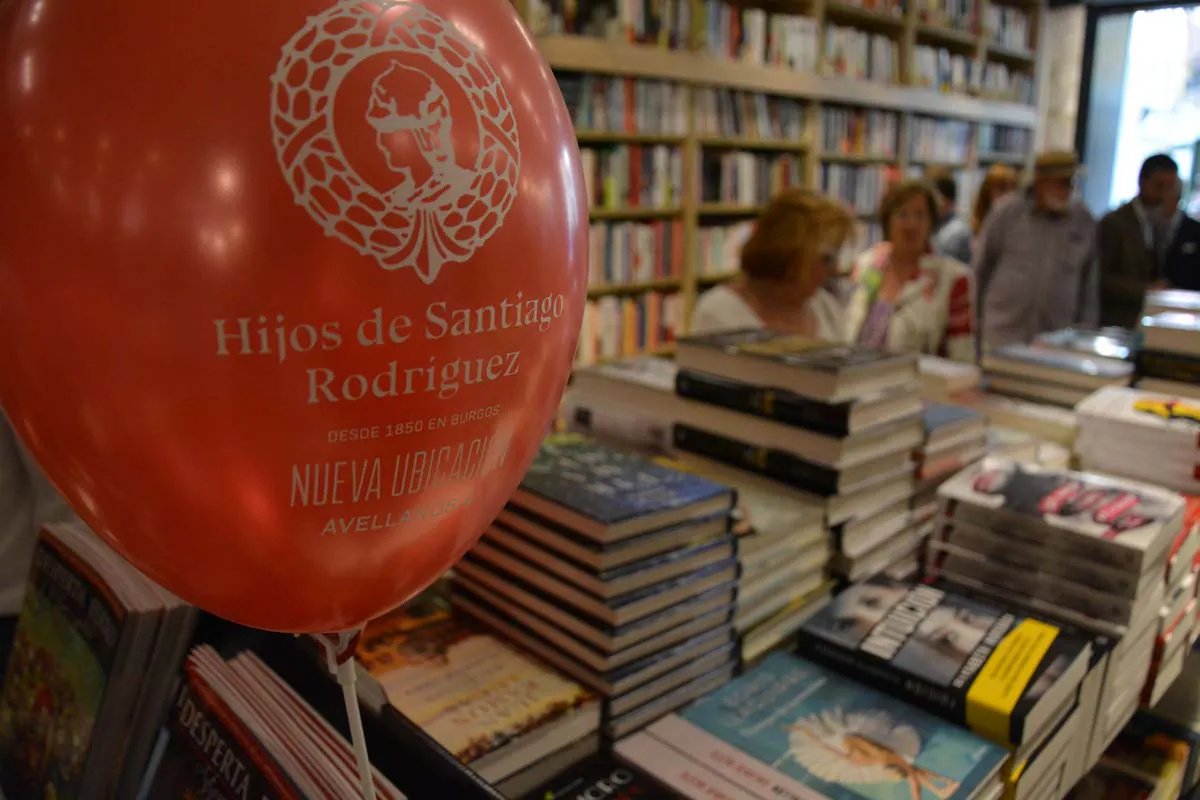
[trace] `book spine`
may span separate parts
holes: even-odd
[[[682,369],[676,376],[676,392],[681,397],[776,421],[785,424],[839,437],[849,435],[849,406],[825,404],[785,392],[720,379]]]
[[[677,448],[698,455],[754,472],[758,474],[793,486],[801,490],[824,496],[838,494],[839,473],[832,469],[804,461],[790,454],[767,448],[758,447],[677,423],[674,427],[674,443]]]
[[[1188,383],[1200,383],[1200,359],[1163,352],[1142,350],[1137,357],[1137,376],[1170,380]]]

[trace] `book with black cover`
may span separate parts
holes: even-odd
[[[1070,709],[1070,699],[1089,668],[1090,643],[1017,609],[989,604],[938,588],[878,576],[847,588],[803,626],[798,653],[962,725],[997,743],[1016,749],[1034,741]]]
[[[610,755],[598,755],[565,771],[524,796],[521,800],[589,800],[593,798],[607,800],[673,800],[682,796],[665,788],[639,769],[623,762]]]
[[[771,387],[830,402],[839,402],[915,382],[917,378],[917,357],[912,354],[894,354],[855,348],[816,339],[759,329],[744,329],[682,338],[677,344],[676,360],[680,368],[714,375],[738,382]]]
[[[603,542],[619,541],[652,530],[733,511],[734,490],[689,473],[674,470],[637,456],[619,452],[574,434],[557,434],[547,437],[510,503],[534,514],[571,528],[578,533]]]
[[[678,395],[687,399],[719,406],[832,436],[846,437],[865,429],[915,415],[920,410],[920,401],[914,385],[857,399],[838,402],[825,402],[787,391],[728,380],[718,376],[682,369],[676,376],[675,385]]]

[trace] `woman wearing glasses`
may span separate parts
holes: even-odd
[[[933,253],[931,237],[939,207],[933,189],[926,182],[913,180],[896,183],[884,195],[879,216],[886,240],[868,250],[856,262],[853,275],[856,286],[846,312],[846,337],[850,343],[871,349],[916,352],[970,362],[975,358],[973,284],[969,267],[956,260]]]
[[[848,212],[837,202],[807,189],[789,189],[774,198],[755,224],[755,230],[741,250],[740,273],[734,281],[706,292],[697,302],[689,331],[696,334],[751,328],[761,328],[840,342],[843,318],[841,306],[825,286],[835,275],[841,250],[853,231],[853,222]]]

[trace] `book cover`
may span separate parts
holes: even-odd
[[[1034,346],[1086,354],[1098,358],[1105,358],[1117,360],[1128,360],[1132,354],[1134,343],[1134,333],[1126,329],[1113,327],[1097,328],[1074,327],[1041,334],[1034,338]]]
[[[643,771],[610,755],[600,754],[571,767],[523,796],[522,800],[635,800],[671,800],[679,796],[663,787]]]
[[[1127,379],[1133,373],[1133,364],[1093,356],[1080,352],[1066,351],[1041,347],[1017,344],[1000,348],[985,357],[984,368],[1004,371],[1011,368],[1007,364],[1016,363],[1049,368],[1091,377],[1114,380]]]
[[[859,349],[807,337],[760,329],[748,329],[685,337],[679,341],[679,348],[694,347],[720,351],[729,355],[738,355],[767,360],[786,366],[833,374],[885,364],[916,363],[916,357]]]
[[[779,449],[760,447],[706,431],[684,424],[675,424],[673,432],[674,445],[679,450],[719,462],[751,471],[758,475],[785,483],[815,495],[826,497],[838,494],[840,487],[840,470],[802,459],[792,453]]]
[[[579,370],[575,374],[575,383],[581,386],[595,379],[603,379],[630,384],[671,394],[675,391],[677,367],[672,359],[649,356],[637,356]]]
[[[1026,730],[1026,720],[1076,662],[1087,659],[1088,645],[1051,624],[1012,609],[1003,608],[933,587],[877,576],[847,588],[803,626],[798,652],[964,726],[992,741],[1016,747],[1039,730]]]
[[[971,468],[961,472],[940,486],[939,496],[943,499],[988,512],[997,512],[1013,520],[1097,541],[1140,554],[1156,551],[1174,536],[1184,509],[1184,500],[1179,494],[1143,483],[1088,473],[1051,469],[994,457],[988,457]]]
[[[168,800],[233,797],[260,800],[303,800],[303,794],[253,735],[189,664],[166,723],[166,745],[156,764],[143,800]]]
[[[107,734],[96,728],[118,655],[127,611],[112,590],[84,560],[54,538],[43,535],[37,544],[30,577],[0,695],[0,786],[9,798],[74,797],[79,790],[94,736]]]
[[[733,490],[693,474],[671,469],[638,456],[619,452],[574,434],[558,434],[546,439],[521,483],[520,489],[603,525],[610,525],[654,513],[727,497],[732,508]]]
[[[1117,387],[1107,387],[1094,393],[1077,405],[1077,415],[1137,426],[1150,431],[1174,434],[1187,439],[1190,446],[1195,447],[1195,438],[1200,429],[1200,404],[1193,400],[1133,388]]]
[[[378,680],[391,704],[466,764],[495,751],[524,734],[592,702],[594,697],[582,687],[524,655],[515,648],[457,617],[436,615],[433,620],[416,627],[408,627],[404,610],[380,623],[372,623],[364,636],[371,673]]]
[[[986,417],[976,410],[961,406],[933,403],[926,403],[922,411],[922,420],[925,430],[927,439],[939,431],[945,429],[977,422],[986,423]]]
[[[755,668],[676,715],[651,726],[650,732],[738,785],[753,784],[755,797],[810,796],[814,790],[830,800],[965,800],[993,779],[1008,754],[1004,750],[957,726],[846,679],[831,670],[788,654],[773,653]]]
[[[676,380],[676,392],[680,397],[717,406],[834,436],[847,436],[850,432],[850,421],[855,402],[828,403],[781,390],[742,383],[690,370],[679,370]]]

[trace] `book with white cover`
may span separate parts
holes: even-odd
[[[1143,318],[1141,324],[1143,339],[1143,347],[1148,350],[1181,354],[1195,357],[1200,355],[1200,314],[1167,311]]]
[[[1182,524],[1185,502],[1179,494],[1148,484],[1087,473],[1049,469],[990,456],[954,476],[938,489],[944,515],[1038,542],[1053,538],[1055,545],[1072,552],[1079,552],[1106,563],[1140,573],[1163,560]]]
[[[1093,393],[1075,408],[1082,426],[1094,421],[1102,422],[1111,429],[1114,425],[1126,429],[1140,437],[1149,436],[1160,442],[1189,440],[1196,450],[1196,437],[1200,429],[1200,405],[1191,400],[1172,395],[1133,388],[1107,387]]]
[[[1200,292],[1192,292],[1183,290],[1171,289],[1169,290],[1155,290],[1147,292],[1143,312],[1147,316],[1152,316],[1164,312],[1200,313]]]

